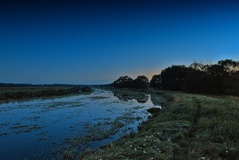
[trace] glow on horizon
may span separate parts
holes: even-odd
[[[96,0],[77,2],[64,1],[44,0],[40,3],[27,0],[23,2],[16,1],[17,5],[13,5],[12,1],[0,2],[0,64],[1,72],[0,83],[57,83],[92,84],[109,83],[115,80],[120,76],[127,75],[134,79],[140,75],[146,75],[150,80],[153,75],[158,74],[164,69],[172,65],[190,65],[194,60],[199,61],[210,61],[215,64],[218,60],[228,59],[239,60],[239,23],[238,19],[239,15],[239,2],[227,0],[218,2],[197,0],[193,1],[148,1],[144,0],[136,1],[108,0],[100,2]]]

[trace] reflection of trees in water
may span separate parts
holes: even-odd
[[[116,92],[118,91],[114,92],[114,96],[118,98],[118,99],[123,101],[127,101],[135,99],[138,103],[146,103],[149,99],[149,95],[141,94],[136,94],[124,92]]]
[[[149,96],[148,95],[144,95],[144,96],[140,98],[136,98],[137,102],[140,103],[145,103],[149,100]]]
[[[160,106],[162,108],[166,107],[165,106],[165,101],[159,97],[153,96],[151,98],[151,102],[156,106]]]

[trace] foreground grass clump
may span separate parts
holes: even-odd
[[[160,95],[166,99],[165,106],[159,114],[155,115],[146,122],[141,125],[138,133],[126,136],[115,142],[95,152],[85,152],[81,157],[81,159],[99,160],[122,159],[148,160],[169,159],[181,160],[186,159],[215,159],[219,160],[222,159],[235,160],[239,158],[239,110],[239,99],[227,97],[225,98],[204,96],[171,92],[163,92],[157,93],[153,92],[151,97],[154,98]]]

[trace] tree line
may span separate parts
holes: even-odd
[[[154,75],[150,81],[148,79],[146,76],[139,76],[134,80],[127,76],[123,76],[118,79],[112,83],[113,86],[119,88],[142,88],[146,89],[148,88],[168,90],[189,92],[192,93],[196,93],[213,94],[217,95],[221,94],[234,95],[239,95],[239,61],[235,61],[228,59],[219,61],[215,64],[206,64],[199,62],[193,62],[190,66],[180,65],[173,65],[163,70],[162,70],[161,74]]]
[[[139,76],[135,79],[134,80],[128,76],[123,76],[119,77],[119,79],[115,80],[117,81],[114,81],[112,85],[117,88],[135,88],[148,89],[149,85],[149,81],[147,77],[142,75],[143,76]]]

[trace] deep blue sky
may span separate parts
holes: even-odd
[[[137,75],[147,75],[150,80],[153,74],[159,74],[161,70],[174,64],[182,64],[189,65],[195,60],[211,61],[215,64],[218,60],[227,59],[239,60],[239,3],[235,1],[231,1],[227,0],[223,1],[198,0],[179,1],[161,0],[155,1],[151,0],[87,0],[83,1],[37,0],[32,1],[24,0],[6,0],[0,2],[0,82],[11,83],[71,83],[82,84],[107,83],[113,81],[122,75],[128,75],[135,79]]]

